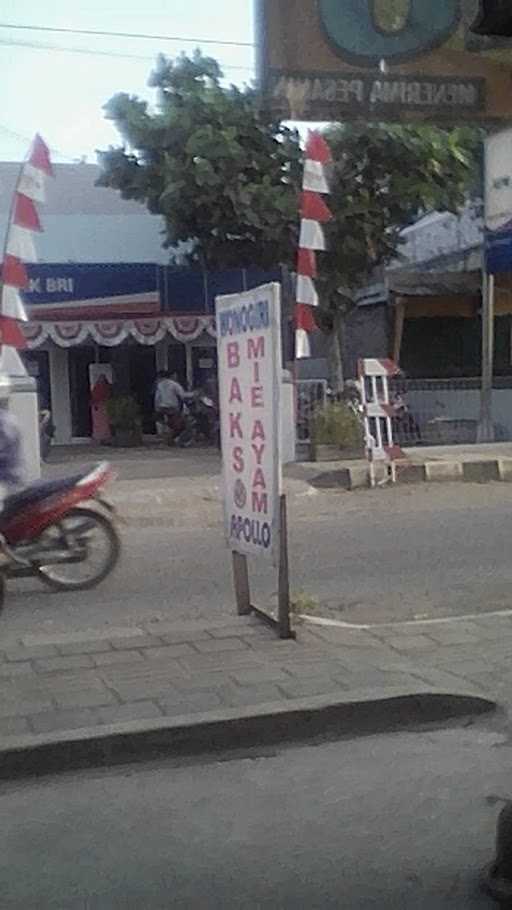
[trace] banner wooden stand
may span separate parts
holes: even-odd
[[[232,552],[234,586],[237,605],[237,611],[239,616],[246,616],[252,614],[252,609],[250,601],[250,587],[247,556],[236,552]]]
[[[291,629],[290,614],[290,593],[287,522],[287,504],[285,495],[280,495],[280,537],[278,575],[278,618],[275,619],[263,610],[251,604],[250,583],[247,556],[232,551],[234,586],[237,605],[238,616],[256,615],[267,625],[276,631],[281,639],[296,639],[296,633]]]
[[[284,640],[296,637],[291,629],[286,497],[282,494],[281,425],[282,347],[281,318],[281,289],[278,283],[270,283],[241,293],[216,297],[217,343],[219,374],[219,402],[222,451],[225,530],[226,541],[232,556],[234,585],[238,615],[243,616],[255,614]],[[278,566],[278,609],[276,618],[252,604],[248,563],[248,557],[260,560],[267,566]]]

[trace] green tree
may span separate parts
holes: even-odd
[[[186,258],[206,269],[285,265],[293,269],[298,239],[298,200],[302,171],[302,153],[298,134],[281,123],[262,105],[258,93],[252,88],[223,87],[219,63],[196,52],[192,59],[182,55],[175,63],[161,56],[149,83],[158,90],[158,105],[153,111],[145,101],[120,93],[106,104],[106,116],[115,122],[125,144],[98,154],[103,171],[98,184],[118,189],[125,198],[139,200],[164,218],[166,229],[165,246],[188,243]],[[433,127],[355,124],[334,126],[326,132],[333,154],[330,204],[335,218],[327,228],[330,252],[321,255],[319,287],[321,302],[318,322],[332,340],[332,379],[337,390],[343,386],[342,344],[345,321],[353,305],[353,291],[399,254],[401,228],[422,212],[438,209],[457,210],[476,180],[479,132],[471,129],[437,129]]]
[[[343,385],[342,353],[345,321],[354,305],[352,292],[370,280],[377,270],[399,257],[402,230],[422,213],[438,210],[458,211],[470,194],[476,194],[479,190],[481,133],[471,128],[440,129],[430,126],[408,126],[385,124],[334,125],[325,133],[333,154],[333,169],[330,204],[335,219],[327,227],[330,252],[322,260],[319,284],[321,307],[319,322],[324,331],[331,335],[331,371],[334,384],[339,391]]]
[[[253,265],[268,268],[280,263],[291,263],[297,240],[297,197],[301,176],[301,148],[298,134],[260,108],[258,94],[252,88],[223,87],[221,70],[217,62],[196,52],[192,59],[183,55],[174,63],[161,56],[149,84],[158,90],[158,107],[153,112],[145,102],[125,94],[115,95],[106,106],[106,116],[114,121],[124,141],[125,146],[98,153],[103,172],[99,184],[119,189],[124,198],[145,202],[150,211],[164,216],[166,228],[165,246],[193,242],[187,259],[209,270]]]

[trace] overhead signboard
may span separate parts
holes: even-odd
[[[286,119],[325,121],[365,118],[416,121],[511,121],[512,40],[477,36],[469,30],[480,8],[477,0],[308,0],[256,0],[259,32],[259,74],[268,104]]]
[[[218,363],[226,538],[231,550],[244,555],[263,557],[276,562],[279,550],[281,476],[280,437],[281,342],[280,313],[280,285],[272,283],[242,294],[217,297],[216,304]]]
[[[487,138],[485,154],[485,210],[487,271],[491,273],[512,272],[512,129],[507,129]]]
[[[30,314],[36,318],[50,319],[111,318],[116,315],[139,316],[148,316],[160,313],[159,270],[157,265],[145,263],[105,263],[97,264],[69,263],[55,264],[38,263],[27,265],[29,285],[22,293]]]

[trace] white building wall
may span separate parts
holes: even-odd
[[[87,263],[136,262],[169,263],[169,250],[162,249],[163,235],[163,222],[159,217],[144,213],[138,215],[128,214],[94,214],[48,215],[40,206],[44,232],[35,236],[35,241],[39,262],[64,263],[68,262]],[[7,216],[0,213],[0,237],[4,237],[7,227]]]
[[[281,390],[281,456],[283,464],[288,464],[296,461],[296,432],[295,409],[295,388],[291,374],[287,371],[283,371],[283,376]]]
[[[72,438],[72,429],[68,358],[68,349],[55,347],[50,350],[49,355],[50,382],[52,401],[52,414],[55,427],[54,444],[65,444],[70,442]]]
[[[41,475],[37,384],[31,377],[12,378],[12,392],[9,405],[10,410],[15,416],[21,431],[21,446],[26,482],[32,482],[38,480]]]
[[[402,235],[403,244],[400,248],[400,259],[392,263],[392,268],[417,265],[442,257],[464,252],[481,245],[483,240],[483,218],[480,211],[481,207],[477,202],[466,206],[458,215],[448,212],[434,212],[425,216],[412,225],[403,230]]]

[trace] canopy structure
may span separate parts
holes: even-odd
[[[446,318],[460,318],[473,319],[478,317],[481,309],[482,291],[482,272],[478,270],[463,272],[396,271],[387,274],[386,280],[390,301],[394,307],[394,337],[392,355],[396,362],[400,362],[400,357],[405,319]],[[495,316],[512,315],[512,273],[503,273],[496,277]]]
[[[26,345],[29,350],[37,349],[46,342],[51,341],[60,347],[69,348],[92,342],[101,346],[114,347],[131,338],[143,345],[153,345],[168,336],[182,343],[195,341],[204,333],[216,338],[215,316],[175,316],[146,319],[98,321],[62,321],[54,322],[46,321],[36,322],[32,321],[23,325],[26,341]]]
[[[444,296],[449,297],[466,296],[480,293],[481,279],[481,271],[477,270],[468,272],[450,271],[445,272],[429,271],[405,271],[387,272],[386,281],[389,291],[398,296],[415,298],[420,297]]]

